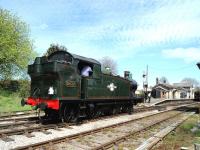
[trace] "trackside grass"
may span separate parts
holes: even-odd
[[[153,148],[153,150],[180,150],[181,147],[186,147],[189,149],[194,149],[194,143],[200,144],[200,114],[195,114],[186,121],[181,125],[173,132],[172,132],[165,138],[164,138],[162,142]]]
[[[6,91],[0,90],[0,112],[7,112],[16,111],[31,110],[31,107],[29,106],[22,107],[21,104],[21,99],[18,95],[18,93],[12,93],[8,91]]]

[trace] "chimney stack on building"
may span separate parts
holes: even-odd
[[[156,81],[156,85],[159,84],[159,80],[157,76]]]

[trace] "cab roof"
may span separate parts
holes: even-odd
[[[46,57],[50,58],[55,55],[60,55],[61,59],[63,55],[67,54],[73,57],[73,59],[79,60],[80,61],[84,61],[84,62],[96,64],[101,65],[100,62],[94,59],[85,57],[78,55],[70,53],[67,51],[63,50],[60,50],[53,52],[48,56]]]
[[[71,54],[73,57],[75,59],[86,62],[98,64],[100,65],[100,62],[94,59],[81,56],[75,54]]]

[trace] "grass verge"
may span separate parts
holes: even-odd
[[[192,116],[181,125],[174,131],[169,134],[169,135],[164,138],[162,142],[161,142],[156,146],[152,149],[155,150],[180,150],[180,147],[186,147],[190,149],[193,149],[194,143],[196,143],[200,144],[200,127],[198,129],[198,124],[200,125],[200,114],[196,114]]]
[[[0,94],[0,112],[7,112],[18,111],[31,110],[31,107],[30,106],[26,106],[22,107],[21,104],[21,99],[18,95],[18,93],[13,93],[6,91],[2,91],[1,89]]]

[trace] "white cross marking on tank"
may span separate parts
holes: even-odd
[[[107,85],[107,88],[111,91],[113,91],[118,87],[113,84],[115,83],[109,83],[111,84]]]

